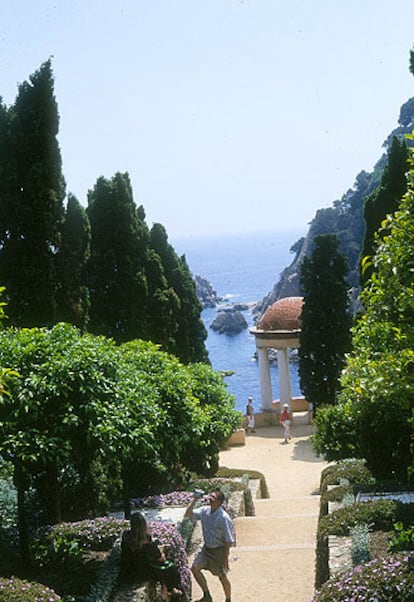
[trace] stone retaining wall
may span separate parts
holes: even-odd
[[[339,575],[351,569],[353,565],[352,560],[352,554],[351,550],[352,546],[352,541],[350,537],[341,536],[328,536],[328,543],[329,565],[329,573],[330,577]],[[343,507],[343,503],[334,501],[335,502],[328,502],[328,514],[329,514]],[[328,485],[328,491],[334,489],[339,485]]]

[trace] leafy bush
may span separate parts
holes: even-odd
[[[49,588],[41,584],[19,579],[14,577],[9,579],[0,578],[0,602],[58,602],[62,600],[62,598]]]
[[[386,531],[391,529],[395,521],[398,514],[397,509],[399,504],[392,500],[376,500],[356,503],[351,506],[343,507],[328,515],[321,518],[319,522],[319,532],[321,536],[337,535],[338,536],[348,536],[351,528],[360,523],[371,524],[373,529]]]
[[[324,456],[329,461],[335,461],[351,457],[360,457],[361,455],[358,445],[357,431],[355,418],[351,410],[350,404],[345,404],[338,405],[319,406],[317,414],[313,418],[316,429],[314,433],[311,437],[312,446],[316,453]]]
[[[32,547],[33,554],[37,564],[41,565],[58,562],[66,563],[69,557],[74,558],[81,556],[86,550],[99,551],[106,551],[111,548],[124,529],[128,527],[128,521],[111,518],[98,518],[91,520],[87,520],[71,523],[64,523],[39,529],[36,536],[33,540]]]
[[[409,464],[411,459],[410,444],[410,436],[412,429],[410,424],[411,414],[411,401],[414,390],[414,381],[412,376],[413,354],[412,350],[385,352],[361,367],[366,388],[359,394],[357,414],[360,448],[362,456],[367,459],[367,464],[376,479],[384,479],[407,478]]]
[[[412,525],[407,528],[404,528],[404,523],[400,521],[394,524],[394,532],[389,543],[389,548],[391,552],[407,551],[414,550],[414,526]]]
[[[134,341],[117,347],[112,340],[81,333],[69,324],[57,324],[53,328],[9,329],[0,331],[0,364],[16,367],[20,375],[10,379],[8,386],[10,395],[4,397],[0,410],[0,453],[22,468],[29,486],[35,487],[42,501],[43,515],[39,518],[44,525],[61,521],[61,512],[65,520],[100,514],[109,508],[109,500],[128,492],[128,497],[163,492],[190,470],[209,477],[216,472],[221,442],[228,437],[239,420],[239,413],[235,409],[233,396],[228,392],[219,375],[208,366],[184,366],[174,356],[161,352],[152,342]]]
[[[356,499],[355,495],[354,494],[350,492],[345,492],[347,493],[344,493],[342,498],[342,502],[344,506],[349,506],[355,503]]]
[[[411,602],[414,598],[414,554],[401,554],[388,557],[375,559],[364,565],[360,565],[343,575],[329,580],[314,595],[311,602],[348,602],[352,600],[360,602]]]
[[[111,518],[99,518],[94,520],[87,520],[74,523],[63,523],[50,527],[43,527],[38,530],[32,541],[32,552],[36,570],[39,577],[62,596],[75,596],[77,600],[89,592],[91,583],[95,583],[106,555],[101,552],[110,550],[114,542],[128,525],[128,521],[122,521]]]

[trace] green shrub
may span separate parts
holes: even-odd
[[[49,588],[41,584],[19,579],[14,577],[9,579],[0,578],[0,602],[58,602],[62,600],[62,598]]]
[[[87,520],[71,523],[63,523],[50,527],[41,528],[33,540],[32,550],[35,561],[40,566],[59,563],[67,563],[69,559],[75,559],[81,557],[86,550],[97,551],[108,551],[122,532],[128,525],[128,521],[104,517],[91,520]]]
[[[414,558],[412,554],[407,553],[398,555],[375,559],[364,565],[359,565],[350,571],[325,583],[314,595],[311,602],[348,602],[352,601],[363,602],[412,602],[414,598]]]
[[[394,524],[394,532],[389,543],[389,548],[391,552],[407,551],[414,550],[414,526],[412,525],[407,528],[404,528],[404,523],[400,521]]]
[[[344,403],[340,405],[329,405],[320,407],[314,418],[316,429],[311,438],[312,447],[318,455],[323,455],[329,461],[337,461],[347,457],[361,457],[358,442],[357,430],[355,418],[349,405]]]
[[[329,578],[329,541],[327,536],[319,533],[318,530],[316,540],[316,552],[315,575],[315,590],[322,586]]]
[[[321,473],[320,486],[320,494],[324,495],[327,491],[329,485],[339,485],[342,480],[346,479],[350,485],[343,485],[344,487],[357,485],[358,484],[366,484],[374,482],[373,476],[368,469],[363,459],[348,458],[340,461],[325,468]]]
[[[32,541],[32,552],[36,570],[43,581],[63,596],[75,596],[77,600],[89,592],[91,583],[95,583],[103,562],[104,556],[97,553],[111,549],[115,541],[128,525],[128,521],[123,521],[112,518],[98,518],[93,520],[86,520],[73,523],[63,523],[50,527],[43,527],[39,529]]]
[[[319,533],[323,536],[335,535],[340,536],[348,536],[351,528],[360,523],[371,524],[373,529],[386,531],[391,529],[395,521],[398,514],[397,509],[399,504],[392,500],[377,500],[373,501],[360,502],[350,506],[343,507],[328,515],[321,518],[319,522]]]
[[[240,469],[221,467],[217,470],[216,476],[228,479],[237,478],[241,478],[247,474],[250,479],[255,479],[260,481],[260,491],[262,499],[269,498],[269,493],[265,477],[261,472],[253,470]]]
[[[325,468],[321,473],[320,486],[320,519],[328,513],[328,502],[340,502],[349,494],[355,494],[356,489],[359,485],[373,482],[373,477],[365,465],[365,461],[361,459],[348,458],[340,461]],[[335,488],[328,490],[329,486],[338,485]]]

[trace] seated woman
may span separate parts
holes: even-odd
[[[144,514],[137,512],[132,514],[130,520],[131,528],[123,533],[121,547],[121,562],[119,580],[120,584],[131,583],[137,583],[147,581],[159,582],[162,586],[162,596],[164,600],[168,600],[168,595],[175,599],[181,599],[182,591],[179,573],[173,562],[166,560],[163,554],[156,543],[152,541]]]

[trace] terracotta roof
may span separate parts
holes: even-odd
[[[277,301],[267,309],[257,326],[258,329],[272,331],[282,330],[287,331],[299,330],[301,326],[300,317],[303,304],[303,297],[287,297]]]

